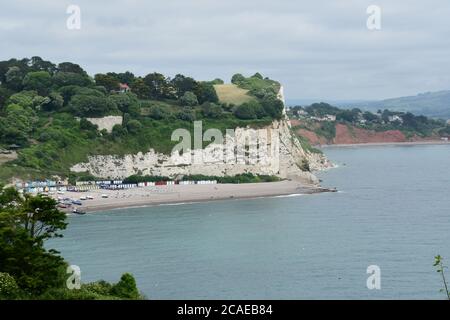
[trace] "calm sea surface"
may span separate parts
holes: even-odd
[[[442,254],[450,266],[450,145],[427,146],[328,148],[324,152],[340,167],[320,174],[324,186],[338,187],[339,193],[179,205],[171,205],[112,211],[81,216],[71,216],[64,238],[52,240],[48,245],[59,250],[70,263],[81,267],[83,282],[101,279],[116,282],[124,271],[135,275],[140,289],[151,299],[379,299],[417,298],[434,299],[443,298],[439,275],[432,266],[435,254]],[[381,270],[381,290],[368,290],[366,285],[368,265],[378,265]]]

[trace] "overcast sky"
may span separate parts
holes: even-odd
[[[446,0],[316,0],[312,1],[222,0],[160,0],[135,1],[49,0],[32,1],[18,0],[0,0],[0,60],[36,56],[55,62],[71,61],[79,64],[91,74],[100,72],[129,70],[138,75],[158,71],[170,76],[181,73],[203,80],[219,77],[228,82],[231,76],[237,72],[250,75],[258,71],[283,83],[287,98],[348,99],[379,99],[414,94],[421,92],[450,89],[450,2]],[[381,31],[371,31],[366,28],[367,7],[373,4],[381,6]],[[70,30],[66,28],[67,8],[72,3],[81,8],[81,30]]]

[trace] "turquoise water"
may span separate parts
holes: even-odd
[[[401,299],[415,298],[436,299],[443,298],[439,275],[432,266],[434,255],[441,254],[450,263],[450,145],[427,146],[328,148],[323,151],[340,167],[320,174],[324,186],[339,188],[340,193],[246,200],[223,201],[207,203],[119,210],[69,218],[70,223],[63,239],[52,240],[50,246],[60,250],[69,262],[81,267],[83,282],[101,279],[117,281],[123,271],[135,274],[140,289],[151,299]],[[368,290],[366,286],[366,270],[369,265],[378,265],[381,269],[381,290]]]

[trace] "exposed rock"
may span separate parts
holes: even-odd
[[[97,177],[106,178],[124,178],[134,174],[175,177],[179,175],[190,175],[201,174],[211,176],[232,176],[244,173],[250,173],[264,175],[273,175],[283,178],[300,180],[305,183],[312,184],[318,184],[318,180],[312,173],[302,170],[305,160],[312,171],[325,169],[332,165],[322,154],[313,154],[305,151],[298,140],[292,132],[289,120],[284,112],[284,119],[280,121],[275,121],[270,125],[262,129],[238,128],[234,129],[234,136],[226,135],[222,144],[213,143],[201,150],[190,150],[181,154],[177,152],[167,155],[156,152],[152,149],[145,153],[131,154],[122,157],[113,155],[101,155],[89,157],[88,162],[76,164],[70,169],[74,172],[89,172]],[[253,145],[243,152],[239,147],[243,141],[248,141],[249,137],[253,137]],[[284,100],[282,86],[279,95],[280,100]]]
[[[70,168],[74,172],[89,172],[96,176],[104,178],[124,178],[134,174],[166,176],[174,177],[178,175],[189,175],[200,174],[214,176],[231,176],[243,173],[248,173],[278,176],[282,178],[299,179],[307,183],[317,184],[318,180],[312,173],[300,170],[303,159],[307,159],[312,170],[320,170],[330,166],[329,162],[321,154],[311,154],[304,151],[299,142],[291,133],[288,121],[273,121],[271,126],[262,129],[240,128],[235,129],[235,137],[226,136],[224,144],[211,144],[202,150],[194,150],[182,155],[176,152],[169,155],[158,153],[152,149],[145,153],[130,154],[124,156],[106,155],[90,156],[88,163],[80,163]],[[236,143],[250,136],[259,136],[258,144],[267,144],[267,152],[257,158],[253,157],[245,157],[235,149]]]
[[[87,118],[87,120],[93,124],[98,126],[98,130],[100,131],[104,129],[108,131],[107,132],[111,133],[114,126],[118,124],[121,125],[123,120],[121,116],[105,116],[107,117],[97,118]]]

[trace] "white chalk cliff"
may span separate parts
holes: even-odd
[[[289,119],[284,112],[284,118],[279,121],[273,121],[271,125],[261,129],[243,128],[236,128],[233,136],[226,135],[223,144],[212,143],[203,149],[186,151],[181,155],[177,152],[167,155],[156,152],[152,149],[145,153],[130,154],[125,156],[107,155],[100,155],[90,156],[87,162],[74,165],[71,169],[74,172],[89,172],[97,177],[106,178],[124,178],[134,174],[166,176],[175,177],[179,175],[190,175],[201,174],[211,176],[231,176],[243,173],[249,173],[265,175],[274,175],[282,178],[297,179],[309,184],[317,184],[318,180],[311,172],[301,170],[307,161],[312,172],[327,168],[331,165],[323,155],[309,152],[303,149],[300,143],[291,130]],[[264,145],[263,152],[254,151],[259,154],[254,157],[248,157],[248,154],[243,155],[236,146],[238,142],[245,141],[249,136],[258,137],[258,150]],[[284,100],[282,87],[278,98]]]

